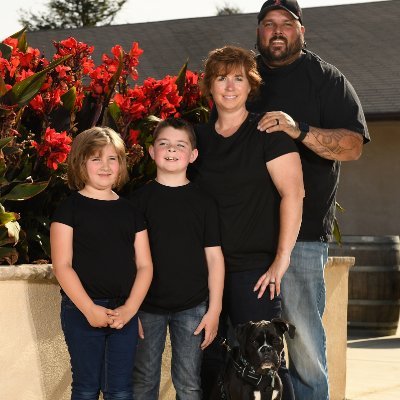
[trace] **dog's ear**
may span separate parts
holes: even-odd
[[[246,339],[248,335],[248,332],[250,328],[254,323],[251,321],[248,322],[243,324],[238,324],[235,328],[235,332],[236,338],[239,344],[240,350],[243,352],[245,349],[246,343]]]
[[[295,326],[287,321],[280,318],[275,318],[270,321],[275,325],[275,326],[282,334],[282,335],[286,332],[288,332],[290,338],[293,338],[295,334],[295,330],[296,330]]]

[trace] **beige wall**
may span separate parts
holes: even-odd
[[[400,235],[400,121],[389,121],[387,122],[369,122],[368,125],[372,141],[364,147],[364,152],[359,161],[342,162],[342,171],[337,200],[346,210],[343,214],[339,213],[338,218],[342,233],[348,235]]]
[[[60,325],[59,312],[60,299],[59,288],[54,279],[50,265],[23,265],[15,267],[0,267],[0,302],[1,306],[0,317],[0,398],[10,400],[66,400],[70,398],[70,387],[71,377],[68,355]],[[346,377],[347,303],[347,290],[348,268],[354,264],[354,258],[334,258],[329,261],[326,270],[327,294],[327,306],[324,318],[324,323],[326,330],[329,373],[332,400],[344,400]],[[170,346],[167,345],[163,358],[162,380],[160,390],[160,400],[171,400],[175,398],[170,375],[170,365],[171,355]]]

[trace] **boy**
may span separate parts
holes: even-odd
[[[134,374],[134,400],[157,400],[159,393],[161,362],[166,336],[167,326],[169,326],[172,350],[172,377],[178,398],[190,400],[198,400],[202,399],[200,375],[202,352],[213,340],[217,333],[219,316],[221,311],[224,276],[224,263],[220,243],[219,225],[216,205],[209,197],[187,179],[186,172],[188,165],[197,159],[196,139],[193,129],[186,121],[171,118],[160,122],[154,133],[154,143],[148,150],[157,167],[157,178],[134,193],[132,199],[143,212],[147,223],[154,268],[153,282],[139,312],[144,334],[138,346]],[[204,329],[204,339],[200,334]]]

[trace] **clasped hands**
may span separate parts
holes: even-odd
[[[95,304],[93,304],[90,309],[85,315],[89,323],[93,327],[108,327],[116,329],[122,329],[130,320],[134,316],[136,312],[130,310],[124,305],[121,306],[113,310],[113,309],[106,308]]]

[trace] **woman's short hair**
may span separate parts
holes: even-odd
[[[86,166],[86,162],[90,157],[99,152],[101,154],[103,148],[107,145],[112,144],[116,151],[120,167],[119,176],[114,186],[118,190],[122,188],[125,183],[129,180],[126,161],[126,151],[124,142],[120,135],[112,129],[108,127],[93,127],[82,132],[73,139],[71,150],[68,156],[68,185],[71,190],[82,190],[87,182],[88,178]]]
[[[192,124],[187,121],[180,118],[175,118],[171,117],[166,119],[159,122],[155,129],[153,133],[153,141],[155,141],[164,128],[171,127],[175,129],[182,130],[187,134],[189,141],[191,145],[192,149],[196,149],[196,136]]]
[[[201,89],[203,94],[208,97],[212,97],[210,91],[213,80],[219,76],[228,74],[243,68],[250,85],[251,91],[250,89],[249,97],[253,97],[257,94],[261,81],[261,77],[258,71],[255,53],[240,47],[232,46],[223,46],[225,47],[215,49],[209,52],[207,59],[204,62],[204,74],[200,84]]]

